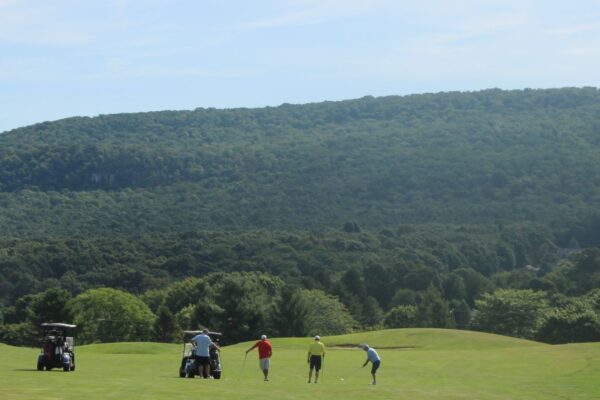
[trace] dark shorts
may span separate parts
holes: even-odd
[[[195,361],[197,366],[205,366],[210,365],[210,358],[208,357],[199,356],[195,356]]]
[[[381,361],[377,361],[372,363],[371,374],[375,374],[379,367],[380,367]]]
[[[310,369],[312,370],[314,367],[318,372],[321,368],[322,359],[321,356],[312,355],[310,358]]]

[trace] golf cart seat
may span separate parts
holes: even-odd
[[[184,344],[184,349],[183,356],[186,357],[191,357],[193,354],[193,346],[190,342]]]

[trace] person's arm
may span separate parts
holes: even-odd
[[[363,365],[362,366],[363,368],[368,364],[369,360],[369,358],[367,358],[367,359]]]
[[[247,350],[246,349],[246,353],[250,352],[252,350],[257,347],[258,343],[255,343],[252,347]]]

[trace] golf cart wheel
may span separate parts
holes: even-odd
[[[37,365],[37,369],[38,371],[42,371],[44,368],[44,367],[43,363],[38,363]]]
[[[70,371],[74,371],[75,369],[75,364],[72,364],[70,367]]]
[[[186,373],[184,369],[182,368],[180,368],[179,372],[179,376],[180,378],[184,378],[186,375]]]
[[[63,364],[63,371],[68,372],[69,372],[70,368],[69,369],[69,364],[65,364],[64,366]]]
[[[221,377],[221,372],[219,371],[213,373],[213,378],[216,379],[220,379]]]

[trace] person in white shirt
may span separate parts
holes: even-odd
[[[371,372],[372,378],[372,384],[376,386],[376,373],[381,363],[381,359],[375,349],[371,348],[366,344],[362,346],[363,350],[367,352],[367,359],[363,365],[363,369],[370,361],[372,364]]]
[[[204,379],[210,378],[210,347],[213,346],[217,348],[219,347],[214,343],[212,341],[208,335],[208,330],[204,329],[201,334],[194,336],[190,341],[194,346],[194,353],[196,365],[199,369],[199,374],[201,374]]]

